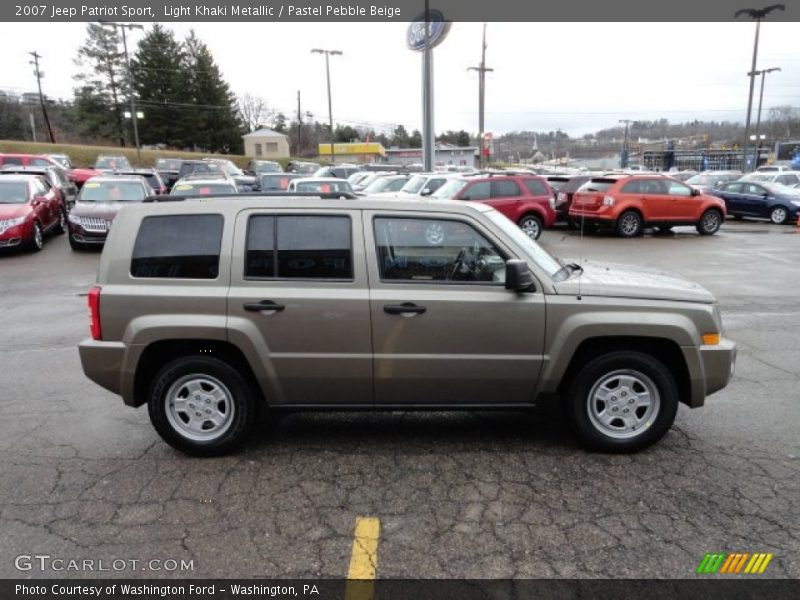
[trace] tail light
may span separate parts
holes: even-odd
[[[555,198],[552,194],[549,198],[549,205],[551,209],[555,209],[556,204],[555,202]]]
[[[612,197],[607,195],[604,197],[602,202],[603,206],[614,206],[616,200]]]
[[[102,340],[102,335],[99,311],[100,307],[100,298],[101,288],[98,286],[93,286],[88,293],[87,299],[90,312],[90,331],[92,339],[97,340]]]
[[[559,192],[557,196],[557,204],[559,205],[563,204],[567,202],[567,194],[563,192]]]

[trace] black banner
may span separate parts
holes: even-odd
[[[135,600],[231,600],[241,598],[252,598],[286,600],[297,598],[312,600],[526,600],[530,599],[559,600],[563,599],[612,600],[642,599],[653,600],[710,600],[718,598],[727,600],[794,599],[800,597],[800,581],[767,579],[751,576],[733,579],[712,576],[702,579],[674,580],[385,580],[366,581],[273,579],[266,580],[0,580],[0,598],[7,600],[33,599],[38,600],[117,600],[128,598]]]
[[[262,22],[345,22],[414,21],[424,9],[424,0],[342,0],[335,2],[316,0],[273,1],[265,0],[42,0],[13,0],[0,3],[0,20],[45,22],[90,21],[105,19],[139,22],[199,21]],[[489,2],[466,0],[430,0],[430,8],[440,10],[448,21],[461,22],[714,22],[736,20],[735,13],[744,6],[742,0],[708,0],[704,2],[693,0],[606,0],[600,3],[583,0],[560,0],[556,2],[533,2],[522,0],[493,0]],[[800,21],[800,9],[797,2],[786,2],[786,11],[772,11],[767,18],[771,21]],[[681,39],[677,28],[675,41]],[[750,20],[745,14],[740,20]]]

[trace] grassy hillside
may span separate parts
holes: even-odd
[[[117,146],[94,146],[67,144],[36,143],[20,141],[10,141],[0,140],[0,153],[51,154],[68,154],[75,165],[83,167],[93,165],[98,155],[103,154],[125,155],[134,166],[136,159],[136,148],[121,148]],[[215,156],[231,160],[240,167],[245,167],[250,158],[242,155],[215,155],[203,153],[182,152],[165,150],[141,150],[142,166],[147,167],[153,166],[155,159],[162,157],[172,157],[192,159]],[[278,160],[285,167],[288,160]]]

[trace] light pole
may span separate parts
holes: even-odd
[[[467,71],[477,71],[479,75],[479,144],[480,148],[479,153],[480,158],[479,161],[481,168],[484,167],[484,129],[485,107],[485,76],[486,72],[490,72],[494,69],[486,67],[485,63],[486,45],[486,23],[483,24],[483,31],[481,61],[478,67],[469,67]]]
[[[628,167],[629,159],[629,128],[631,121],[630,119],[623,119],[618,121],[622,125],[624,122],[625,127],[623,137],[623,143],[622,147],[620,164],[620,168],[624,169]]]
[[[760,128],[762,109],[764,90],[765,78],[766,74],[774,72],[780,72],[782,68],[776,67],[773,68],[763,69],[755,73],[761,75],[761,79],[759,103],[757,115],[756,130],[756,139],[759,139]]]
[[[137,29],[144,30],[142,25],[126,23],[120,23],[104,21],[97,21],[103,26],[108,26],[115,29],[119,28],[121,31],[126,65],[128,76],[129,95],[131,108],[131,115],[134,133],[134,138],[137,154],[137,166],[141,166],[141,157],[137,115],[135,104],[133,85],[133,78],[128,53],[126,37],[126,29]]]
[[[330,146],[331,160],[332,164],[335,164],[334,133],[332,111],[331,88],[330,79],[329,56],[334,55],[334,56],[343,54],[341,51],[335,50],[312,49],[310,52],[325,55],[325,60],[327,83],[328,103],[329,113],[330,139]]]
[[[744,148],[744,159],[743,170],[747,172],[747,160],[749,149],[749,135],[755,80],[760,26],[761,21],[770,13],[776,10],[785,11],[785,5],[781,4],[775,4],[759,9],[739,9],[734,15],[734,19],[742,15],[748,16],[752,19],[756,21],[756,29],[751,70],[749,74],[750,78],[750,83],[746,118]]]

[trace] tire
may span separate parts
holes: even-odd
[[[722,223],[723,219],[722,213],[716,209],[707,209],[702,215],[696,226],[697,231],[702,235],[713,235],[718,231]]]
[[[518,225],[528,237],[534,240],[538,239],[541,235],[543,227],[541,218],[533,214],[526,214],[519,220]]]
[[[54,229],[55,233],[59,235],[64,234],[67,230],[66,218],[66,214],[63,209],[59,211],[59,220]]]
[[[773,224],[780,225],[787,223],[789,216],[788,211],[784,207],[776,206],[771,209],[769,216],[770,220]]]
[[[43,231],[41,226],[38,221],[34,221],[32,226],[33,230],[32,233],[31,238],[28,244],[29,249],[33,252],[38,252],[42,250],[43,246]]]
[[[634,351],[615,351],[595,358],[582,366],[568,389],[566,400],[566,407],[571,425],[582,443],[590,449],[606,452],[625,453],[637,452],[660,440],[674,422],[679,402],[677,385],[673,376],[663,363],[650,355]],[[649,405],[645,404],[645,391],[649,391]]]
[[[75,241],[71,235],[68,235],[69,244],[72,250],[77,252],[78,251],[82,251],[86,249],[86,248],[85,244]]]
[[[643,232],[643,221],[641,215],[637,212],[629,209],[621,214],[616,223],[616,231],[619,236],[627,238],[637,237]]]
[[[258,409],[253,391],[245,378],[231,365],[217,358],[194,356],[185,356],[176,359],[164,366],[153,379],[148,397],[148,410],[151,422],[162,439],[174,448],[192,456],[218,456],[231,452],[244,442],[258,418]]]

